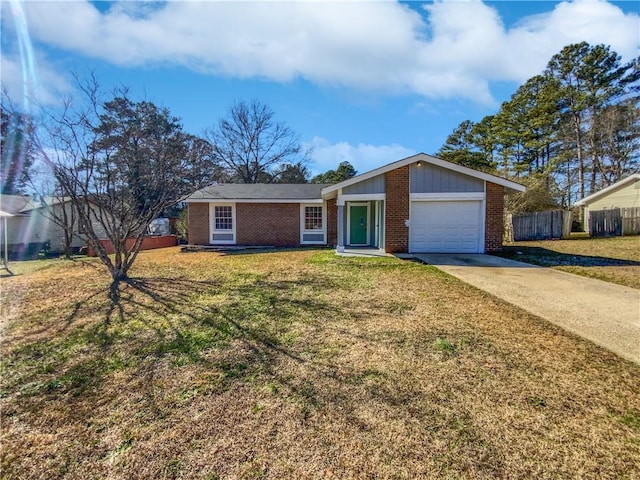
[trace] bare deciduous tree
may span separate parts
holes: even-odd
[[[209,183],[208,173],[210,166],[203,149],[208,148],[199,139],[184,132],[178,119],[165,108],[160,108],[148,101],[136,102],[130,99],[126,90],[119,90],[110,101],[100,101],[98,84],[92,79],[81,86],[85,101],[80,106],[69,101],[60,115],[49,117],[47,144],[41,141],[38,150],[54,175],[62,195],[70,200],[87,241],[110,272],[112,279],[111,294],[117,296],[119,282],[128,278],[129,271],[136,258],[149,223],[189,193]],[[110,256],[100,240],[106,237],[113,246],[114,255]]]
[[[231,180],[240,183],[269,183],[277,179],[277,172],[286,164],[303,164],[307,159],[308,154],[301,146],[297,136],[288,126],[275,120],[275,115],[272,109],[259,101],[255,100],[249,103],[243,101],[237,102],[229,109],[228,116],[220,120],[217,127],[208,132],[207,136],[212,146],[215,162],[230,174]]]

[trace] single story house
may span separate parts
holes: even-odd
[[[333,185],[301,184],[229,184],[213,185],[197,191],[185,200],[188,205],[189,243],[195,245],[247,245],[278,246],[333,245],[339,252],[351,247],[377,248],[389,253],[425,252],[478,253],[501,250],[502,246],[504,196],[508,193],[525,191],[525,187],[509,180],[452,163],[422,153],[386,165]]]
[[[72,208],[71,203],[68,199],[53,197],[39,199],[26,195],[4,195],[0,196],[0,210],[12,215],[6,219],[6,237],[9,250],[13,256],[31,256],[36,254],[46,246],[51,253],[62,253],[65,249],[65,230],[56,220],[63,219],[65,212],[68,219],[72,219]],[[78,249],[86,246],[86,239],[83,233],[82,226],[76,219],[71,226],[75,233],[73,237],[71,248]],[[5,227],[3,223],[0,234],[0,241],[3,245],[5,241]]]
[[[589,212],[592,211],[606,210],[614,208],[640,208],[640,173],[635,173],[597,192],[582,199],[573,205],[584,208],[585,231],[589,231]]]

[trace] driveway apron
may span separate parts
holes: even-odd
[[[474,254],[415,254],[414,257],[482,290],[608,349],[626,359],[640,363],[640,290],[541,267],[488,255]]]

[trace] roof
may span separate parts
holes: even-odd
[[[26,214],[33,210],[63,203],[70,201],[70,197],[42,197],[38,199],[28,195],[16,195],[0,194],[0,210],[6,213],[17,214]]]
[[[6,213],[14,214],[26,214],[33,210],[63,203],[70,201],[70,197],[56,197],[52,196],[46,197],[42,197],[37,200],[33,197],[28,195],[16,195],[0,194],[0,210]]]
[[[32,196],[22,195],[12,195],[2,194],[0,197],[0,210],[6,213],[12,214],[16,214],[22,212],[26,210],[30,210],[34,208],[34,202]]]
[[[255,201],[298,202],[308,200],[322,200],[321,190],[329,185],[326,184],[219,184],[206,187],[197,191],[185,199],[186,202],[192,202],[216,200],[241,201]]]
[[[331,197],[333,192],[346,187],[410,164],[420,162],[418,161],[429,163],[473,177],[501,185],[514,192],[522,192],[526,191],[526,187],[522,185],[503,178],[446,161],[423,153],[420,153],[388,164],[378,168],[327,187],[322,190],[323,197]]]
[[[640,181],[640,173],[635,173],[603,189],[580,200],[574,203],[575,206],[584,206],[602,197],[619,188],[632,183],[636,181]]]

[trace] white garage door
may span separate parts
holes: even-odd
[[[435,253],[481,253],[483,245],[481,237],[483,231],[482,224],[483,218],[481,201],[459,201],[415,201],[411,202],[410,241],[409,248],[412,253],[424,252]]]

